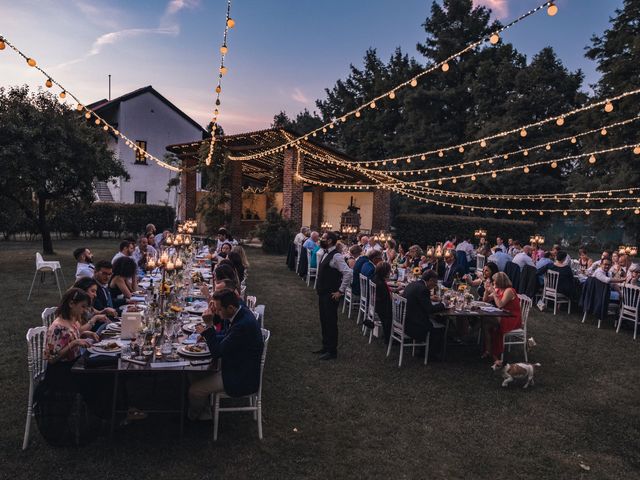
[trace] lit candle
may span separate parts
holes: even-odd
[[[174,261],[169,260],[166,265],[166,270],[169,271],[170,271],[174,270],[175,266],[173,262]]]
[[[177,258],[175,262],[175,268],[177,269],[181,269],[183,265],[182,259],[181,258]]]
[[[164,265],[169,261],[169,257],[167,251],[163,252],[160,258],[160,263]]]

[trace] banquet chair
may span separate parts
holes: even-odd
[[[348,317],[350,320],[352,308],[354,302],[359,302],[359,298],[354,298],[351,287],[350,286],[345,289],[345,291],[342,311],[343,315],[346,307],[348,303]]]
[[[299,271],[300,262],[302,251],[302,245],[300,244],[301,245],[296,245],[296,253],[297,251],[296,257],[296,261],[295,272],[298,273]]]
[[[633,339],[636,340],[639,318],[640,296],[640,286],[624,285],[622,291],[620,309],[618,323],[616,331],[618,334],[622,321],[629,321],[634,323],[634,332]]]
[[[256,296],[246,296],[246,300],[245,303],[248,309],[249,308],[250,310],[254,310],[256,306],[257,302],[257,300]]]
[[[316,255],[316,273],[314,283],[314,291],[316,287],[318,279],[319,268],[322,258],[324,255],[324,250],[321,248],[317,250]]]
[[[25,450],[28,445],[32,418],[34,418],[33,406],[34,400],[34,395],[37,385],[45,378],[47,362],[44,357],[44,352],[46,341],[46,336],[47,328],[42,326],[29,329],[26,335],[26,339],[28,347],[29,388],[26,423],[22,449]]]
[[[258,392],[238,398],[244,400],[248,400],[249,405],[224,407],[220,407],[220,400],[231,398],[223,392],[216,393],[213,400],[214,406],[214,425],[213,440],[217,442],[219,421],[219,414],[222,412],[253,412],[254,420],[257,420],[259,440],[263,440],[262,423],[262,392],[263,374],[267,351],[268,344],[270,337],[270,330],[262,329],[263,339],[264,343],[260,366],[260,378]]]
[[[483,268],[486,263],[486,259],[485,255],[480,254],[476,254],[476,266],[475,268],[476,272],[482,272]]]
[[[556,315],[558,305],[563,304],[568,304],[568,314],[570,314],[571,308],[571,300],[566,296],[558,292],[557,289],[559,278],[559,272],[548,269],[544,276],[544,281],[542,301],[544,302],[546,307],[548,301],[552,301],[554,305],[554,315]]]
[[[261,304],[262,305],[257,305],[253,310],[253,311],[256,316],[256,318],[260,324],[260,328],[264,328],[264,321],[265,305]]]
[[[246,297],[246,285],[241,285],[240,297],[244,300]]]
[[[363,274],[359,274],[360,290],[360,298],[358,315],[356,323],[359,325],[361,321],[361,315],[363,320],[366,318],[368,312],[367,309],[368,287],[368,278]]]
[[[415,347],[425,347],[425,352],[424,365],[427,365],[428,360],[430,337],[430,332],[427,333],[426,338],[424,342],[418,342],[414,339],[408,337],[405,333],[406,307],[407,301],[404,297],[394,293],[392,296],[392,327],[386,355],[388,358],[394,341],[397,341],[400,345],[400,350],[398,366],[400,369],[402,362],[404,349],[410,347],[415,351]],[[405,341],[410,339],[410,343]]]
[[[375,330],[379,332],[379,329],[382,328],[382,323],[376,313],[376,294],[377,286],[373,281],[369,280],[369,298],[367,320],[369,320],[374,324],[374,328],[369,328],[369,344],[371,344],[374,331]]]
[[[45,261],[40,253],[36,251],[36,268],[27,300],[29,302],[38,274],[41,274],[41,283],[43,283],[47,272],[50,272],[54,275],[56,284],[59,292],[60,297],[62,297],[60,284],[60,280],[58,276],[58,272],[59,270],[63,285],[66,285],[62,271],[60,261]],[[38,289],[39,291],[39,284]]]
[[[508,347],[508,351],[510,351],[512,345],[522,345],[523,347],[525,362],[528,362],[527,345],[527,323],[530,310],[533,302],[531,298],[523,294],[518,294],[520,304],[522,328],[517,329],[506,332],[503,336],[503,343],[505,347]],[[504,350],[501,359],[504,362]]]
[[[310,281],[312,277],[314,278],[314,282],[317,275],[317,267],[311,267],[311,253],[307,248],[303,249],[306,251],[307,257],[307,262],[308,266],[306,276],[306,280],[307,286],[310,286]],[[315,287],[315,282],[314,285]]]
[[[41,314],[42,322],[42,324],[47,330],[55,318],[55,312],[57,307],[47,307],[49,308],[45,308]]]

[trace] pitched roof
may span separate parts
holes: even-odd
[[[158,92],[150,85],[133,91],[111,100],[103,99],[86,106],[86,107],[99,113],[101,111],[105,112],[118,107],[120,103],[146,93],[150,93],[157,97],[162,102],[195,127],[202,131],[204,139],[208,135],[205,129],[199,124],[176,106]]]

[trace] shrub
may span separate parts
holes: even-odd
[[[287,220],[282,217],[276,208],[271,208],[267,213],[266,220],[261,224],[257,226],[256,235],[262,242],[262,248],[265,253],[278,254],[286,254],[290,244],[294,236],[294,224],[291,220]]]
[[[499,236],[505,239],[510,238],[517,239],[523,242],[528,242],[529,237],[536,232],[536,224],[531,221],[525,221],[471,217],[428,214],[403,214],[396,216],[394,223],[396,234],[396,238],[401,241],[424,246],[429,245],[434,245],[438,242],[443,242],[446,236],[455,235],[459,238],[464,237],[473,238],[474,231],[481,228],[487,231],[487,238],[491,244],[495,243],[495,237]]]

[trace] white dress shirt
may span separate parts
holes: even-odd
[[[465,240],[456,246],[456,251],[462,251],[466,253],[467,261],[471,261],[472,260],[475,253],[475,251],[473,245]]]
[[[597,268],[592,276],[599,280],[603,282],[608,284],[611,283],[611,278],[608,272],[606,272],[600,268]]]
[[[77,264],[76,275],[76,280],[77,280],[83,277],[93,277],[95,270],[95,268],[93,264],[87,263],[79,263]]]
[[[535,265],[531,257],[526,254],[527,253],[521,252],[515,255],[512,261],[519,266],[521,270],[523,269],[525,265],[529,265],[530,266],[535,267]]]

